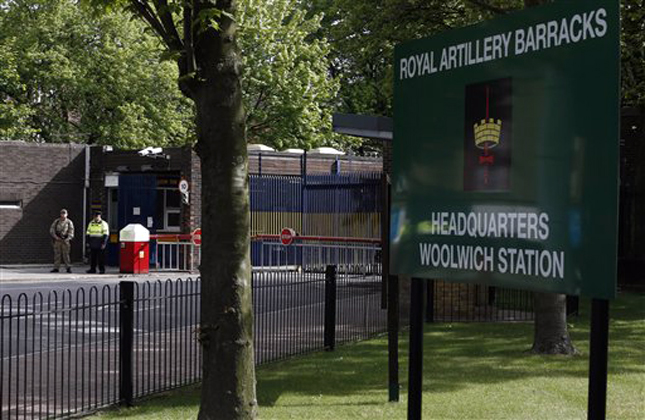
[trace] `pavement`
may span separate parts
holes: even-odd
[[[136,281],[151,281],[190,277],[194,278],[199,276],[199,272],[156,271],[152,271],[146,274],[136,274],[120,273],[118,267],[106,267],[106,274],[91,274],[85,272],[89,267],[86,265],[77,264],[72,266],[72,273],[67,273],[63,267],[59,273],[51,273],[50,271],[53,267],[50,265],[33,265],[23,264],[21,265],[0,265],[0,285],[12,283],[49,282],[59,282],[82,281],[90,280],[94,282],[107,283],[113,283],[125,280]]]

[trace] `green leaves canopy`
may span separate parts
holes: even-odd
[[[645,1],[641,0],[623,0],[621,3],[622,30],[621,37],[621,66],[622,98],[624,106],[645,106]]]
[[[179,145],[194,141],[194,105],[177,89],[177,85],[196,77],[196,69],[185,65],[186,72],[181,76],[177,65],[186,54],[179,35],[184,15],[183,2],[151,2],[145,10],[158,13],[158,22],[166,21],[166,26],[146,24],[113,6],[98,14],[72,0],[20,0],[9,3],[0,14],[0,138],[54,142],[71,142],[114,145],[125,148],[136,148],[148,145]],[[339,83],[329,73],[329,43],[311,36],[320,29],[321,16],[306,17],[296,0],[241,0],[237,18],[240,29],[240,46],[244,63],[243,83],[249,142],[259,142],[281,149],[287,147],[313,147],[326,144],[339,145],[330,140],[338,138],[331,133],[331,113],[335,104]],[[215,24],[220,17],[215,9],[208,9],[197,14],[192,25],[197,32]],[[137,13],[143,2],[121,2]],[[114,6],[120,2],[100,1],[93,4]],[[171,23],[176,27],[174,32],[167,29]]]
[[[321,15],[306,18],[304,11],[299,10],[296,0],[242,0],[237,20],[240,26],[240,46],[244,63],[244,71],[242,80],[245,106],[247,113],[247,130],[249,141],[270,145],[278,149],[289,147],[309,148],[329,143],[331,136],[331,113],[338,88],[338,82],[330,76],[328,56],[330,48],[326,40],[312,38],[312,34],[319,30]]]
[[[364,113],[392,116],[392,67],[394,46],[403,41],[424,37],[455,27],[459,27],[474,23],[498,13],[521,7],[521,1],[408,0],[385,0],[377,2],[366,0],[302,0],[312,14],[323,12],[325,16],[319,36],[328,38],[332,47],[332,73],[341,79],[340,97],[343,99],[339,110],[350,113]]]
[[[176,89],[177,69],[172,63],[159,62],[160,45],[156,37],[146,32],[143,25],[121,12],[97,15],[72,0],[19,0],[10,3],[0,11],[0,56],[3,62],[0,83],[0,100],[4,103],[0,110],[0,139],[109,144],[119,147],[136,148],[147,145],[184,144],[192,135],[192,105]]]
[[[332,73],[341,79],[340,96],[342,100],[339,111],[354,113],[372,113],[392,116],[392,61],[394,45],[407,40],[425,37],[450,29],[476,23],[489,18],[523,8],[525,3],[539,3],[535,1],[507,0],[385,0],[377,2],[369,0],[301,0],[312,13],[326,13],[319,36],[328,38],[332,47]],[[621,0],[622,36],[622,91],[623,105],[632,106],[645,103],[645,2],[641,0]]]

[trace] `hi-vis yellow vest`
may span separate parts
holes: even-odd
[[[109,234],[109,228],[107,222],[101,220],[100,222],[92,221],[89,224],[86,233],[87,236],[101,237]]]

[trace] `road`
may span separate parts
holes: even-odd
[[[0,325],[2,332],[2,357],[21,355],[36,347],[55,348],[54,340],[43,340],[44,335],[50,337],[61,331],[72,336],[71,340],[57,345],[69,345],[83,339],[93,340],[95,335],[115,335],[119,332],[118,320],[119,302],[118,285],[122,278],[115,277],[102,279],[87,276],[72,280],[3,282],[1,291],[0,310],[4,320]],[[257,329],[268,327],[275,323],[262,321],[263,315],[292,313],[291,317],[299,321],[312,311],[316,312],[315,319],[323,316],[325,293],[324,274],[320,273],[260,272],[253,275],[254,316],[263,322],[256,323],[256,331],[259,336],[263,333]],[[128,278],[135,283],[135,332],[144,334],[171,328],[195,328],[199,318],[199,282],[185,279],[183,283],[134,278]],[[381,290],[378,276],[347,276],[339,278],[337,296],[340,300],[372,295]],[[69,311],[71,307],[87,308],[79,311]],[[8,323],[8,318],[15,320]]]
[[[0,385],[1,415],[9,418],[19,413],[37,416],[81,412],[118,401],[119,306],[118,283],[123,280],[135,281],[133,364],[135,395],[145,395],[199,380],[201,376],[201,347],[197,341],[199,318],[199,283],[195,281],[156,282],[154,277],[120,276],[114,273],[104,276],[77,274],[72,278],[49,278],[42,272],[40,278],[11,280],[6,276],[0,278],[1,336]],[[324,273],[301,273],[296,271],[264,272],[254,272],[253,283],[256,363],[262,363],[322,348],[324,335],[325,283]],[[367,337],[385,329],[385,311],[380,310],[380,275],[339,275],[337,286],[336,334],[338,342]],[[174,274],[156,274],[162,278],[179,278]]]

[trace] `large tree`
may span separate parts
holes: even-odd
[[[235,0],[131,0],[119,2],[144,21],[159,36],[166,48],[166,56],[174,58],[179,72],[178,83],[181,92],[194,102],[196,111],[197,152],[201,160],[202,182],[202,208],[203,232],[201,272],[202,281],[200,339],[203,349],[203,374],[200,419],[248,419],[256,417],[257,411],[252,330],[253,326],[249,229],[248,160],[246,146],[246,122],[241,85],[242,60],[238,50],[237,5]],[[94,0],[100,4],[114,4],[112,0]]]

